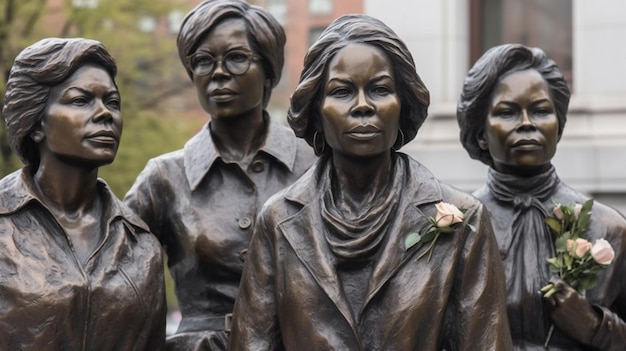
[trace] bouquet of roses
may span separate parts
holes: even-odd
[[[424,234],[415,233],[409,234],[405,240],[405,250],[409,249],[420,242],[426,243],[430,242],[428,248],[417,257],[417,261],[428,254],[428,261],[430,261],[435,244],[442,233],[450,234],[460,225],[465,225],[469,227],[471,231],[475,231],[475,227],[468,223],[463,223],[464,217],[465,209],[460,209],[451,203],[440,202],[435,205],[437,211],[435,217],[429,216],[428,218],[430,225]]]
[[[591,199],[581,204],[575,204],[563,205],[555,203],[553,210],[554,217],[549,217],[545,219],[546,224],[550,227],[556,236],[555,244],[556,256],[547,259],[550,271],[557,274],[562,280],[583,295],[587,289],[593,288],[598,282],[597,273],[608,266],[613,260],[614,252],[610,244],[604,239],[598,239],[593,244],[581,237],[589,228],[589,224],[593,200]],[[560,290],[560,286],[550,283],[541,289],[544,297],[548,298]],[[545,344],[546,348],[555,326],[551,325]]]

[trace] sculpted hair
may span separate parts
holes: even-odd
[[[464,82],[457,106],[457,119],[460,129],[460,139],[471,158],[479,160],[492,168],[493,160],[488,150],[484,150],[479,147],[478,139],[484,132],[484,126],[487,117],[493,91],[500,80],[512,73],[530,69],[536,70],[546,81],[555,107],[555,111],[558,119],[558,135],[561,136],[565,125],[570,96],[570,92],[563,74],[553,60],[549,59],[543,50],[529,47],[519,44],[506,44],[491,48],[481,56],[470,70]]]
[[[271,14],[261,7],[249,4],[242,0],[205,0],[198,5],[185,16],[177,38],[177,44],[179,57],[189,77],[193,79],[193,75],[186,58],[195,52],[200,43],[206,36],[209,31],[222,21],[233,18],[241,18],[246,23],[248,39],[255,53],[261,56],[266,77],[269,81],[269,85],[264,88],[263,106],[266,107],[270,99],[272,89],[279,83],[284,63],[284,47],[287,40],[282,26]]]
[[[290,125],[297,136],[305,139],[313,147],[315,132],[322,133],[320,108],[329,64],[338,51],[351,44],[364,44],[376,47],[384,52],[394,68],[394,78],[401,103],[400,128],[404,135],[403,145],[399,145],[402,139],[394,147],[398,148],[414,139],[417,133],[427,116],[427,111],[430,101],[429,92],[417,73],[413,57],[403,41],[386,25],[378,19],[366,15],[354,14],[340,17],[330,24],[315,43],[310,47],[304,59],[304,66],[299,82],[292,96],[287,118]],[[331,147],[325,147],[327,153]]]
[[[100,42],[93,40],[81,38],[48,38],[39,41],[22,50],[15,59],[9,74],[4,101],[3,111],[9,142],[14,151],[24,163],[35,170],[39,164],[39,156],[38,145],[31,139],[30,135],[42,122],[47,106],[48,97],[52,88],[66,80],[77,69],[87,63],[95,64],[104,68],[114,80],[117,72],[117,66],[112,56]]]

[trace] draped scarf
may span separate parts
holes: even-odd
[[[548,283],[551,274],[546,260],[555,255],[554,238],[544,220],[548,214],[542,203],[550,199],[560,181],[553,166],[547,172],[527,178],[501,173],[489,168],[487,185],[493,196],[503,205],[513,210],[511,225],[506,232],[497,233],[500,250],[504,255],[503,260],[506,278],[509,320],[513,339],[522,340],[532,339],[533,343],[542,344],[550,324],[550,319],[546,312],[540,291],[541,287]]]
[[[321,201],[322,217],[325,228],[326,240],[332,252],[341,260],[354,262],[369,258],[378,250],[392,221],[395,217],[397,210],[402,188],[401,183],[402,179],[401,164],[394,156],[390,180],[386,185],[380,200],[370,206],[370,210],[355,218],[351,219],[346,218],[338,208],[332,189],[331,181],[326,182]],[[330,160],[327,165],[326,179],[332,180],[332,169]]]

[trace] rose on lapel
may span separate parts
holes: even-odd
[[[455,206],[449,203],[441,202],[435,205],[437,211],[435,217],[436,225],[441,228],[445,227],[449,227],[454,224],[458,223],[462,223],[464,219],[464,214]]]

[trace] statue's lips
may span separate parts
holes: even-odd
[[[101,131],[88,135],[87,138],[88,140],[99,143],[104,144],[115,144],[118,142],[119,138],[116,133],[115,133],[111,131]]]
[[[382,133],[380,129],[373,125],[369,124],[365,125],[359,125],[348,130],[346,134],[351,138],[359,140],[368,140],[372,139],[376,137]]]
[[[228,101],[232,99],[237,95],[239,95],[237,93],[231,90],[227,89],[218,89],[211,91],[209,95],[210,98],[216,101]]]
[[[542,147],[542,143],[534,139],[527,139],[523,140],[520,140],[514,143],[513,146],[515,149],[526,150],[534,150]]]

